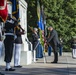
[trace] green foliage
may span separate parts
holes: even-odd
[[[42,5],[42,3],[44,7],[44,11],[46,18],[46,25],[49,26],[51,25],[52,26],[58,31],[59,36],[62,36],[64,41],[64,50],[69,51],[70,51],[70,43],[68,42],[71,38],[72,36],[76,36],[76,0],[40,0],[40,4]],[[29,0],[28,5],[28,14],[27,12],[28,16],[28,24],[33,27],[37,27],[37,10],[36,12],[37,8],[36,10],[37,5],[37,1],[36,3],[37,0]],[[28,29],[29,33],[31,33],[30,29],[29,31]]]

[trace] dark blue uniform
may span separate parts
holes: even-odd
[[[21,35],[24,34],[24,28],[23,30],[19,24],[15,29],[15,31],[17,38],[15,40],[15,44],[14,57],[14,66],[17,67],[22,67],[20,64],[20,59],[21,53],[22,41]]]
[[[76,58],[76,39],[73,39],[71,42],[72,53],[72,57],[75,58]]]
[[[5,50],[5,62],[9,63],[10,62],[11,62],[13,51],[14,39],[14,28],[17,24],[17,21],[11,18],[12,19],[10,19],[6,21],[4,29],[6,30],[5,33],[5,38],[4,42]]]

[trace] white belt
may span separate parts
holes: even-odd
[[[5,33],[5,35],[13,35],[14,37],[14,34],[12,33]]]

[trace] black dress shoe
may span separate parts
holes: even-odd
[[[5,71],[15,71],[15,69],[11,68],[7,69],[6,67]]]
[[[57,61],[52,61],[54,62],[50,62],[53,63],[57,63]]]
[[[0,75],[4,75],[4,74],[0,72]]]
[[[23,66],[19,65],[17,66],[13,66],[17,68],[21,68]]]

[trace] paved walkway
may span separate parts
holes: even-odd
[[[44,59],[43,58],[39,59],[38,60],[36,63],[32,63],[31,65],[23,65],[23,67],[21,68],[16,68],[16,71],[12,72],[8,72],[4,71],[5,67],[4,63],[2,66],[0,63],[1,67],[1,71],[6,75],[76,75],[76,59],[74,59],[72,58],[72,54],[70,53],[63,53],[63,55],[61,56],[59,56],[59,60],[57,64],[53,64],[51,63],[53,60],[53,53],[51,56],[47,56],[47,55],[46,53],[47,63],[44,63]]]

